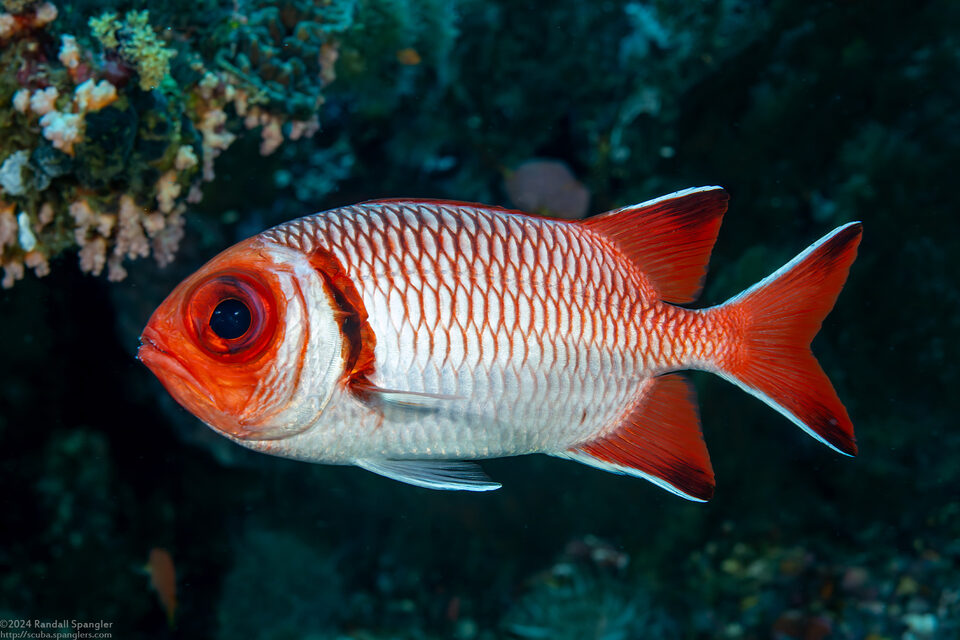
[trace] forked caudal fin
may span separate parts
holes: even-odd
[[[833,307],[855,258],[863,226],[858,222],[853,222],[832,231],[770,276],[713,310],[719,323],[735,328],[740,343],[715,363],[718,373],[777,410],[812,436],[844,454],[855,455],[857,451],[852,423],[830,382],[813,355],[809,347],[823,320]]]

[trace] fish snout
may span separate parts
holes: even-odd
[[[159,343],[159,336],[155,330],[148,325],[143,331],[139,338],[139,343],[136,358],[142,362],[146,363],[145,357],[148,358],[151,351],[166,353]]]

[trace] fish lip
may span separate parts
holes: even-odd
[[[202,421],[230,439],[242,443],[248,441],[261,439],[256,431],[250,429],[232,417],[224,413],[216,399],[198,380],[185,364],[173,353],[164,349],[161,336],[148,326],[140,337],[140,344],[136,358],[151,370],[176,401]],[[205,407],[197,407],[197,400],[208,403]],[[183,396],[190,393],[194,398],[189,401]]]
[[[136,358],[150,369],[164,383],[164,379],[158,374],[162,373],[173,378],[175,382],[180,384],[194,394],[207,400],[212,408],[220,409],[213,395],[202,386],[199,381],[179,358],[162,347],[158,336],[151,335],[153,331],[148,327],[141,336]]]
[[[145,349],[150,349],[162,353],[166,353],[152,337],[148,335],[146,328],[139,338],[139,342],[136,359],[146,364],[143,355]]]

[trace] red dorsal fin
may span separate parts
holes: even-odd
[[[727,205],[728,195],[721,187],[709,186],[680,191],[636,205],[616,210],[584,220],[581,224],[605,236],[638,265],[655,286],[664,301],[672,303],[689,303],[695,301],[700,293],[709,260]]]
[[[714,490],[714,475],[705,443],[701,434],[694,390],[688,381],[680,374],[670,374],[651,379],[645,384],[640,399],[618,428],[602,438],[588,442],[559,455],[605,470],[645,478],[666,489],[683,497],[698,501],[706,501],[712,497]]]

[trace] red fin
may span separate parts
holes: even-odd
[[[660,486],[689,499],[705,501],[712,497],[714,490],[714,476],[706,446],[701,434],[694,390],[688,381],[680,374],[670,374],[655,378],[648,382],[643,397],[617,430],[600,439],[589,442],[569,451],[564,456],[609,471],[644,477]]]
[[[674,303],[691,303],[699,296],[711,253],[727,206],[728,196],[721,187],[702,187],[678,192],[637,205],[613,211],[585,220],[580,223],[612,240],[650,278],[664,301]]]
[[[809,349],[809,344],[820,328],[823,319],[833,307],[855,258],[863,227],[856,221],[836,229],[813,245],[775,273],[716,309],[720,322],[737,328],[742,334],[742,343],[717,362],[722,374],[779,411],[810,434],[842,453],[855,456],[857,450],[852,423],[830,382]]]

